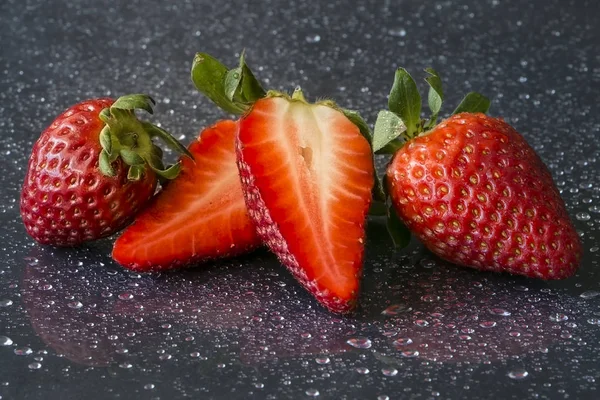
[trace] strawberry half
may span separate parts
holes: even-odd
[[[549,171],[535,151],[518,132],[503,120],[485,116],[490,103],[485,97],[474,93],[468,94],[451,117],[436,126],[436,120],[443,94],[439,77],[435,71],[428,69],[430,86],[429,104],[434,116],[428,121],[420,120],[420,99],[414,83],[406,71],[399,69],[390,98],[390,110],[380,114],[379,131],[384,136],[387,131],[401,137],[405,142],[380,143],[382,149],[399,147],[387,169],[387,185],[395,211],[408,228],[435,254],[453,263],[478,269],[517,274],[544,279],[562,279],[573,275],[577,269],[582,255],[581,243]]]
[[[241,118],[237,143],[238,165],[247,206],[261,238],[304,286],[324,305],[334,312],[346,312],[353,308],[357,297],[364,253],[364,226],[371,199],[371,190],[373,186],[373,162],[369,144],[356,126],[341,112],[325,104],[308,104],[296,94],[296,98],[272,97],[257,101],[250,112]]]
[[[181,174],[161,191],[153,201],[123,233],[115,242],[112,255],[117,262],[129,269],[146,272],[164,270],[216,258],[237,255],[257,247],[260,243],[246,210],[237,169],[234,143],[237,126],[236,121],[224,120],[204,130],[195,142],[187,148],[194,157],[195,162],[188,158],[181,158]]]

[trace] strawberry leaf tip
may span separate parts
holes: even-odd
[[[417,132],[421,121],[421,98],[415,81],[404,68],[397,68],[393,85],[389,95],[388,104],[389,110],[399,116],[405,124],[408,135],[412,136]]]
[[[470,92],[465,96],[461,102],[454,111],[452,115],[458,114],[463,112],[476,113],[486,113],[489,109],[491,104],[490,100],[486,97],[476,92]]]
[[[424,80],[429,84],[430,88],[428,94],[428,105],[432,113],[432,114],[427,124],[428,128],[435,126],[438,116],[440,110],[442,105],[444,96],[441,78],[435,70],[431,68],[428,68],[424,70],[430,75]]]
[[[383,148],[394,139],[406,132],[407,128],[402,119],[396,114],[387,110],[383,110],[379,112],[375,125],[372,142],[373,144],[373,151],[376,152]]]
[[[193,82],[197,89],[212,101],[219,107],[230,114],[240,115],[246,112],[255,101],[265,96],[265,91],[248,66],[245,61],[245,52],[242,51],[240,58],[238,67],[230,69],[213,57],[205,53],[197,53],[194,59],[191,71],[191,77]]]
[[[129,166],[128,179],[135,182],[140,179],[148,167],[162,178],[171,179],[175,178],[179,170],[172,167],[165,170],[162,160],[162,150],[152,142],[152,138],[159,137],[165,144],[176,152],[193,158],[187,149],[165,130],[151,123],[139,120],[134,111],[140,109],[152,114],[155,102],[150,96],[138,94],[121,96],[109,107],[105,108],[100,112],[99,117],[105,124],[99,135],[99,140],[102,150],[99,156],[99,168],[102,174],[109,176],[115,176],[116,172],[112,164],[120,158],[123,163]]]
[[[154,99],[148,95],[142,94],[132,94],[130,95],[126,95],[119,98],[113,104],[110,108],[116,108],[126,110],[133,110],[140,109],[146,111],[150,114],[153,114],[153,109],[156,103]]]

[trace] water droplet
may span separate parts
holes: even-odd
[[[254,387],[258,389],[260,389],[264,388],[264,383],[256,382],[255,384],[254,382]]]
[[[331,363],[330,362],[330,358],[326,356],[321,356],[323,357],[318,357],[315,359],[316,363],[322,365]]]
[[[318,390],[316,389],[309,389],[305,391],[305,393],[306,395],[312,397],[318,397],[320,394]]]
[[[28,368],[34,370],[40,369],[42,366],[42,364],[38,362],[33,362],[28,365]]]
[[[13,343],[12,339],[6,336],[0,336],[0,346],[9,346],[13,344]]]
[[[321,36],[317,34],[313,34],[311,35],[307,35],[305,39],[307,43],[316,43],[320,42],[321,38]]]
[[[421,300],[427,302],[434,302],[440,300],[440,297],[436,295],[434,295],[428,294],[430,295],[425,295],[421,297]]]
[[[12,305],[13,303],[13,301],[9,299],[2,299],[4,300],[0,300],[0,307],[7,307]]]
[[[511,314],[511,312],[501,308],[491,308],[493,309],[489,309],[490,314],[500,316],[510,316]]]
[[[600,325],[600,318],[591,318],[587,320],[588,323],[594,325]]]
[[[163,354],[159,356],[159,359],[162,361],[170,360],[172,357],[172,355],[167,353],[168,354]]]
[[[588,213],[584,212],[578,212],[576,215],[576,219],[580,221],[588,221],[592,218],[591,217]]]
[[[393,344],[397,346],[404,346],[409,345],[413,343],[413,340],[410,338],[407,337],[403,338],[399,338],[394,341]]]
[[[303,339],[307,339],[312,337],[312,334],[310,333],[305,332],[307,333],[303,333],[300,335]]]
[[[554,322],[560,322],[568,320],[569,317],[567,315],[560,313],[556,313],[549,316],[549,319]]]
[[[133,365],[129,363],[126,362],[124,363],[119,364],[119,367],[125,369],[129,369],[133,367]]]
[[[372,344],[371,340],[367,338],[352,338],[345,342],[355,348],[366,349],[371,348]]]
[[[389,396],[385,395],[381,395],[377,397],[377,400],[390,400]]]
[[[415,350],[405,350],[400,353],[402,357],[411,358],[419,356],[419,351]]]
[[[392,316],[412,311],[412,308],[405,304],[395,304],[386,308],[386,309],[380,314],[388,316]]]
[[[589,211],[595,213],[600,213],[600,207],[599,205],[589,206]]]
[[[357,369],[356,367],[356,372],[362,375],[364,375],[369,374],[370,370],[368,368],[364,367],[358,367]]]
[[[14,348],[14,353],[17,355],[21,356],[28,355],[32,354],[32,349],[28,347],[20,347],[15,349]]]
[[[427,327],[429,325],[428,321],[420,319],[414,321],[414,324],[420,327]]]
[[[387,368],[382,368],[382,370],[381,370],[383,375],[388,376],[390,377],[395,376],[398,374],[398,370],[396,368],[390,367],[385,367]]]
[[[122,348],[121,348],[114,351],[118,354],[126,354],[128,353],[128,349]]]
[[[508,373],[508,377],[512,379],[520,380],[525,378],[529,375],[527,371],[523,369],[517,369],[513,370]]]
[[[394,28],[388,30],[388,34],[391,36],[398,37],[405,37],[407,32],[406,31],[405,29],[401,28]]]
[[[496,326],[498,324],[494,321],[485,321],[478,324],[483,328],[492,328]]]
[[[147,390],[151,390],[155,389],[155,385],[151,383],[144,385],[144,389]]]
[[[118,297],[121,300],[130,300],[134,298],[134,295],[128,292],[126,292],[119,294]]]
[[[66,305],[70,308],[75,309],[79,309],[83,307],[83,304],[81,302],[77,301],[72,301],[74,302],[70,302]]]
[[[44,291],[48,291],[53,289],[53,285],[49,284],[45,284],[43,285],[38,288]]]
[[[600,293],[599,291],[591,290],[589,291],[587,291],[580,294],[580,297],[584,299],[590,299],[596,297],[600,295]]]

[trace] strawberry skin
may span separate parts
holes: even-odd
[[[581,243],[549,171],[535,152],[520,134],[504,121],[479,114],[461,113],[446,120],[427,133],[409,141],[396,153],[387,169],[387,183],[396,212],[413,233],[435,254],[453,263],[478,269],[510,273],[545,279],[562,279],[573,275],[578,267],[582,254]]]
[[[240,119],[237,140],[237,161],[247,208],[261,238],[306,289],[331,311],[340,313],[349,312],[355,306],[359,288],[364,250],[364,224],[371,200],[371,191],[373,184],[373,161],[370,146],[357,127],[339,111],[326,104],[309,104],[295,95],[292,99],[285,97],[270,97],[256,101],[249,112]]]
[[[201,132],[200,137],[187,148],[193,154],[195,162],[188,158],[181,158],[182,168],[179,176],[169,183],[115,242],[112,255],[114,259],[126,268],[139,271],[160,271],[212,259],[244,253],[261,244],[246,210],[236,163],[235,142],[237,123],[229,120],[223,120]]]
[[[103,98],[82,102],[70,108],[55,119],[34,144],[21,194],[20,211],[27,233],[40,243],[61,246],[75,246],[85,241],[98,239],[112,234],[124,227],[154,193],[156,182],[156,175],[150,169],[136,181],[127,180],[128,169],[119,158],[113,163],[114,177],[106,176],[99,171],[98,162],[101,146],[97,138],[105,124],[99,119],[99,111],[114,104],[112,99]]]

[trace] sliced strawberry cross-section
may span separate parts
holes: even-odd
[[[358,293],[364,250],[364,226],[371,199],[371,190],[374,185],[372,152],[368,141],[361,134],[358,128],[338,109],[328,102],[309,105],[298,91],[293,97],[276,96],[258,100],[247,114],[240,119],[237,141],[237,158],[243,190],[250,216],[256,225],[258,234],[301,283],[307,289],[324,305],[334,312],[348,312],[354,307]]]
[[[215,258],[240,254],[258,246],[260,241],[247,214],[236,165],[235,148],[236,121],[224,120],[203,131],[197,140],[189,146],[189,150],[194,156],[195,161],[183,157],[180,175],[164,189],[114,244],[113,258],[127,268],[142,271],[154,271],[167,269]]]

